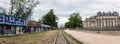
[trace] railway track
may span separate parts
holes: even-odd
[[[70,42],[65,35],[61,29],[59,29],[56,35],[56,37],[54,43],[55,44],[70,44]]]

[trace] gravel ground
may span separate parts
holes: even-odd
[[[60,30],[58,34],[57,43],[58,44],[67,44],[67,42],[64,36],[63,35],[62,31]]]
[[[84,43],[85,44],[120,44],[120,36],[116,36],[108,35],[104,35],[92,33],[83,32],[70,30],[65,30],[65,32],[71,35],[78,40]]]
[[[98,33],[98,31],[86,30],[75,30],[77,31],[90,33],[100,34],[104,35],[108,35],[112,36],[110,35],[115,36],[120,36],[120,31],[100,31],[100,33]]]
[[[50,30],[52,31],[48,31],[43,38],[40,38],[38,44],[53,44],[54,40],[55,40],[55,36],[57,32],[57,30]]]

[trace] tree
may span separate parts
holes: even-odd
[[[82,27],[82,20],[79,13],[73,13],[70,15],[69,22],[65,23],[65,27],[67,28],[71,28]]]
[[[53,9],[51,9],[42,19],[43,24],[50,25],[53,27],[57,27],[57,21],[56,23],[57,18],[55,14],[54,13]]]
[[[38,21],[39,23],[43,23],[43,22],[40,18]]]
[[[11,0],[11,4],[10,2],[11,6],[10,11],[9,12],[11,16],[19,17],[25,19],[26,20],[30,18],[28,17],[31,17],[33,12],[31,11],[35,8],[34,7],[38,6],[36,5],[40,3],[39,2],[34,0]]]
[[[65,25],[66,28],[72,28],[73,27],[73,23],[69,22],[66,22]]]

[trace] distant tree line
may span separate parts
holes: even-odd
[[[59,27],[57,25],[57,21],[56,20],[58,19],[56,15],[55,16],[54,11],[55,10],[51,9],[50,10],[45,16],[44,15],[40,21],[39,19],[39,22],[44,24],[49,25],[53,27],[57,27],[55,28]]]
[[[82,27],[82,21],[81,17],[79,13],[72,13],[70,16],[69,20],[70,21],[65,23],[65,28],[71,28]]]

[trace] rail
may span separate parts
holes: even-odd
[[[67,37],[66,37],[64,33],[60,28],[56,34],[56,36],[53,44],[60,44],[58,43],[65,44],[71,44]],[[60,40],[59,41],[59,39],[60,39]],[[61,41],[62,41],[62,42],[61,43]]]

